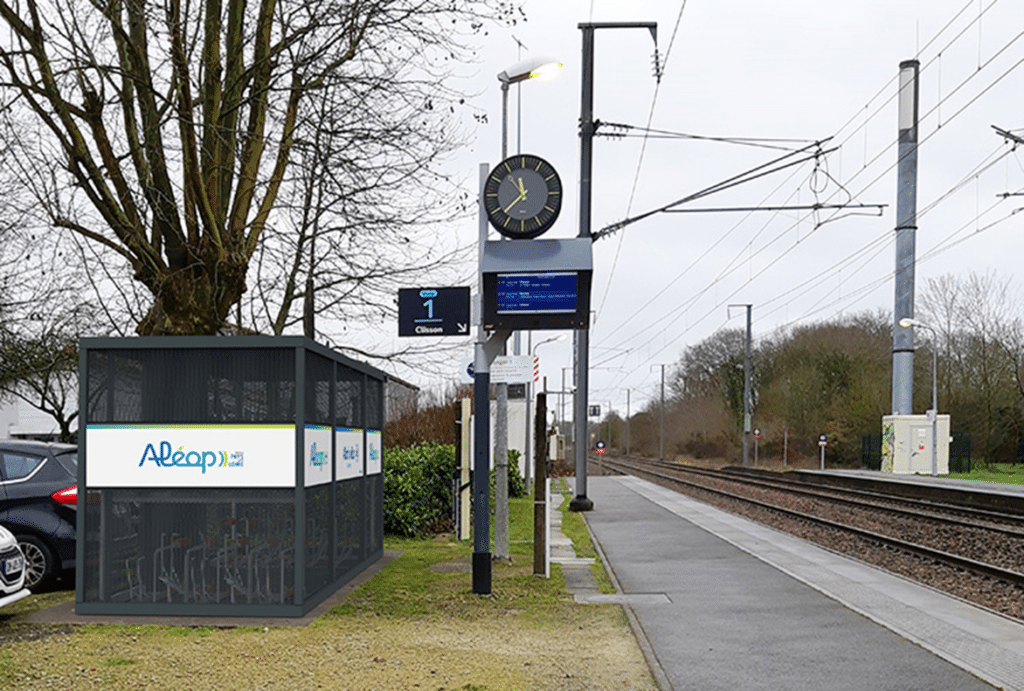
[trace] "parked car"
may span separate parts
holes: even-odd
[[[48,585],[64,571],[74,569],[76,552],[77,447],[66,444],[5,440],[0,442],[0,524],[14,534],[24,557],[25,587],[34,589]]]
[[[0,607],[19,600],[32,593],[24,586],[25,576],[24,559],[13,534],[0,525]]]

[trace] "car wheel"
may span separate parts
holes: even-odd
[[[25,559],[25,576],[24,587],[31,589],[45,583],[54,575],[55,567],[55,560],[52,552],[48,546],[36,537],[29,535],[18,535],[16,537]]]

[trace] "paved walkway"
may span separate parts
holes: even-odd
[[[595,510],[584,515],[619,593],[613,596],[573,590],[578,602],[622,602],[657,678],[664,689],[782,689],[970,691],[997,688],[1024,690],[1024,625],[772,529],[700,503],[685,496],[632,477],[594,477],[588,483],[588,495],[595,503]]]

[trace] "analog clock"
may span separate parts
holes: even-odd
[[[483,202],[489,221],[501,234],[514,239],[529,239],[539,236],[553,225],[559,214],[561,206],[562,189],[560,179],[554,168],[546,161],[536,156],[522,154],[508,158],[493,169],[487,179],[484,187]]]

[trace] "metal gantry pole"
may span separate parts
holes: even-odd
[[[932,382],[932,410],[930,411],[931,421],[931,435],[932,439],[931,460],[931,474],[934,478],[938,474],[937,435],[938,428],[937,421],[938,416],[937,397],[937,341],[933,337],[932,349],[933,353]],[[937,335],[933,329],[933,336]]]
[[[595,129],[593,119],[593,74],[594,26],[579,25],[583,31],[582,42],[581,112],[580,123],[580,157],[579,238],[589,238],[591,234],[592,142]],[[574,449],[575,471],[575,496],[569,505],[572,511],[588,511],[593,509],[593,502],[587,497],[587,421],[589,350],[589,329],[579,329],[575,332],[575,371],[574,420],[575,440]]]
[[[744,417],[743,432],[743,467],[749,467],[749,460],[751,429],[751,357],[752,325],[752,304],[731,304],[727,306],[730,313],[732,307],[744,307],[746,311],[746,330],[744,354],[744,379],[743,412]]]
[[[628,457],[631,453],[630,441],[630,394],[631,392],[628,388],[626,391],[627,395],[626,418],[626,454]]]
[[[749,467],[749,454],[751,430],[751,317],[752,305],[747,304],[746,309],[746,332],[744,366],[744,422],[743,467]]]
[[[913,390],[914,337],[912,329],[898,328],[901,319],[913,319],[914,315],[917,175],[919,67],[917,59],[900,63],[898,102],[898,181],[896,219],[896,256],[893,343],[892,410],[894,415],[912,414]]]
[[[665,364],[660,365],[661,371],[660,402],[660,414],[659,437],[659,460],[663,462],[664,460],[664,431],[665,409],[665,405],[664,384],[665,378],[664,374],[665,370]]]
[[[620,23],[579,23],[578,27],[582,33],[580,144],[579,238],[591,238],[591,204],[592,186],[593,138],[596,128],[593,115],[594,75],[594,31],[598,28],[647,28],[656,42],[657,24],[652,22],[624,22]],[[577,336],[575,344],[576,356],[576,387],[574,412],[576,484],[576,495],[570,504],[570,509],[574,511],[588,511],[594,508],[593,501],[587,497],[587,418],[589,329],[579,329],[574,332]]]

